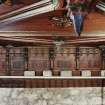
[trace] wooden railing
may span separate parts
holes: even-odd
[[[105,80],[105,64],[104,66],[102,62],[103,62],[105,63],[104,59],[100,58],[103,57],[101,50],[95,47],[79,47],[78,51],[76,46],[62,46],[61,51],[62,52],[56,52],[56,48],[52,49],[54,48],[51,46],[41,46],[19,47],[15,47],[8,45],[8,46],[0,48],[0,87],[35,87],[39,88],[39,87],[43,88],[50,87],[89,87],[89,86],[94,87],[98,87],[105,86],[105,84],[103,84]]]
[[[15,75],[20,76],[24,75],[24,71],[28,71],[27,70],[31,71],[35,71],[36,75],[37,76],[41,76],[43,75],[43,71],[50,70],[52,71],[52,76],[60,76],[60,72],[63,71],[72,71],[75,76],[81,76],[81,73],[77,73],[77,72],[81,72],[83,70],[90,70],[94,76],[97,75],[100,76],[100,69],[104,69],[105,67],[102,67],[105,65],[100,64],[105,61],[102,61],[101,58],[101,51],[98,49],[94,47],[70,47],[68,46],[60,48],[61,52],[57,52],[56,49],[57,48],[43,47],[16,47],[8,46],[4,48],[2,47],[0,50],[0,60],[1,58],[0,65],[0,69],[1,74],[0,75],[10,75],[14,76]],[[94,71],[96,71],[96,74],[94,75]]]

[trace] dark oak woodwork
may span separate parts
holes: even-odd
[[[53,14],[57,15],[56,14],[59,15],[59,13],[62,14],[58,11],[57,10],[55,14],[55,12],[54,13],[52,12],[45,15],[45,14],[38,16],[27,19],[19,22],[13,23],[9,24],[11,25],[2,26],[0,27],[0,31],[26,31],[31,32],[33,31],[41,33],[42,32],[48,33],[49,37],[51,33],[52,36],[60,35],[73,36],[75,36],[75,35],[74,31],[73,26],[65,27],[58,27],[54,26],[52,22],[49,19],[49,17],[55,15]],[[83,32],[81,36],[105,36],[101,33],[105,33],[104,32],[105,23],[104,22],[105,16],[102,15],[98,13],[92,13],[88,15],[84,23],[84,27]]]
[[[10,87],[14,88],[18,87],[16,88],[24,88],[22,87],[29,88],[43,88],[41,87],[46,88],[60,88],[60,87],[64,88],[67,87],[65,88],[70,87],[101,87],[102,85],[102,80],[103,81],[105,80],[103,79],[104,80],[97,79],[90,79],[92,80],[88,79],[84,79],[86,80],[80,79],[76,79],[74,80],[70,79],[72,80],[61,79],[63,80],[55,79],[56,80],[52,79],[54,80],[50,79],[49,80],[41,79],[36,79],[38,80],[30,79],[24,79],[26,80],[21,79],[17,79],[13,78],[15,79],[0,79],[0,86],[1,88],[6,87],[10,88]],[[105,84],[103,84],[104,87],[105,85]]]
[[[22,2],[27,5],[32,4],[35,2],[42,1],[40,0],[19,0]]]
[[[35,76],[43,76],[43,71],[48,70],[52,71],[52,76],[55,76],[60,77],[61,75],[61,71],[72,71],[72,76],[82,76],[82,71],[87,71],[88,69],[91,73],[91,77],[95,76],[100,77],[101,75],[101,69],[105,69],[105,65],[102,63],[105,63],[105,59],[102,59],[103,56],[102,51],[99,47],[101,44],[105,45],[105,37],[103,33],[105,33],[105,16],[97,12],[93,12],[88,15],[84,23],[84,28],[82,34],[79,38],[75,37],[74,28],[73,30],[73,25],[69,26],[62,27],[56,26],[54,22],[51,21],[51,17],[55,16],[59,17],[65,14],[66,14],[67,10],[64,8],[58,8],[64,6],[63,1],[64,0],[59,0],[60,2],[57,8],[57,10],[36,16],[34,16],[30,18],[9,24],[0,24],[0,45],[3,47],[0,47],[0,76],[24,76],[24,71],[35,71]],[[105,86],[105,80],[103,79],[47,79],[19,79],[15,78],[13,79],[7,78],[9,79],[0,79],[0,87],[19,87],[32,88],[63,87],[98,87]],[[6,4],[1,4],[0,7],[0,17],[3,16],[6,18],[13,15],[19,15],[17,14],[22,13],[27,10],[25,9],[21,10],[23,11],[18,10],[23,7],[28,6],[31,4],[38,2],[40,0],[34,0],[36,1],[30,0],[19,0],[18,4],[16,0],[15,0],[13,2],[7,1]],[[56,48],[55,47],[54,42],[57,36],[60,36],[61,39],[64,39],[65,43],[61,46],[61,52],[56,52]],[[15,10],[15,14],[9,15],[6,14],[9,13]],[[52,50],[52,52],[49,51]]]
[[[0,51],[1,57],[1,62],[0,62],[2,65],[2,61],[5,62],[6,62],[5,59],[8,61],[6,65],[2,67],[1,65],[0,69],[0,75],[10,75],[17,76],[24,75],[24,71],[26,70],[35,70],[36,74],[36,76],[43,76],[43,70],[49,69],[51,67],[49,66],[44,66],[44,69],[43,66],[43,60],[45,61],[44,63],[49,64],[47,63],[46,62],[47,59],[49,63],[49,51],[50,45],[48,46],[49,45],[39,46],[38,44],[38,46],[24,47],[15,47],[11,46],[1,47]],[[67,46],[62,46],[61,53],[52,54],[55,55],[53,61],[54,59],[54,67],[52,70],[53,77],[54,76],[60,76],[62,68],[63,68],[64,71],[65,69],[72,70],[73,74],[73,76],[81,76],[81,72],[84,70],[90,70],[92,76],[100,76],[101,74],[101,68],[105,69],[103,68],[105,67],[100,67],[103,66],[101,62],[101,53],[100,49],[94,46],[95,47],[86,47],[80,46],[79,45],[79,49],[77,53],[76,47],[78,47],[78,46],[70,47],[66,45]],[[52,87],[90,87],[88,86],[95,87],[101,87],[103,79],[78,79],[74,80],[70,79],[71,80],[65,79],[60,80],[58,79],[48,80],[42,79],[18,79],[0,79],[0,83],[1,83],[0,87],[19,87],[38,88],[45,87],[43,88]],[[21,69],[17,69],[17,66],[13,66],[13,65],[17,65],[20,61],[22,64],[22,66],[23,64],[22,69],[20,65],[20,67]],[[26,56],[27,51],[28,51],[28,60],[29,65],[27,66],[26,64],[27,60],[25,54]],[[76,64],[76,60],[78,62],[79,66],[78,70],[75,69],[78,67],[73,66]],[[35,60],[34,62],[38,62],[36,63],[42,67],[31,66],[37,64],[32,62]],[[100,40],[101,38],[98,39],[98,38],[91,37],[90,39]],[[48,40],[47,39],[51,40],[52,38],[47,37],[46,36],[44,40]],[[66,63],[68,62],[67,67],[65,66],[66,64],[62,64],[67,60],[67,62]],[[79,40],[86,40],[84,37],[81,39],[79,37]],[[29,37],[23,37],[23,39],[26,38],[26,39]],[[74,40],[75,42],[75,40],[73,37],[71,41]],[[22,63],[21,61],[21,60],[24,61],[24,63]],[[58,63],[59,60],[61,63],[61,64]],[[20,60],[18,61],[18,56]],[[78,56],[77,58],[76,56],[77,54]],[[13,36],[12,40],[14,38]],[[40,38],[42,37],[38,38],[41,40]],[[103,38],[102,38],[103,40],[105,39]],[[56,51],[52,52],[54,53]],[[38,59],[35,58],[39,57],[38,58]],[[50,57],[51,59],[53,58],[51,57]],[[52,49],[52,44],[51,47]],[[26,49],[28,48],[28,50],[27,50]],[[22,54],[22,59],[21,57]],[[35,61],[38,60],[40,61]],[[13,56],[13,60],[12,58]],[[77,60],[78,57],[78,61]],[[41,64],[40,62],[41,60]],[[69,63],[69,67],[68,65]],[[59,66],[60,64],[61,66]],[[26,68],[28,67],[28,69]],[[6,71],[5,69],[6,67]],[[12,63],[9,63],[10,62]],[[8,65],[9,64],[11,65]]]
[[[5,3],[6,5],[11,6],[12,4],[12,0],[6,0]]]
[[[9,6],[5,4],[1,4],[0,7],[0,15],[6,14],[13,11],[17,10],[25,6],[24,4],[20,3],[15,3],[14,5],[10,6]]]
[[[51,56],[49,52],[50,46],[46,46],[26,47],[16,47],[8,46],[5,48],[1,48],[0,51],[1,51],[0,56],[1,56],[0,63],[0,70],[1,74],[0,75],[4,75],[20,76],[24,75],[24,71],[28,71],[27,70],[31,71],[35,71],[36,76],[43,76],[43,71],[50,70],[52,71],[53,76],[60,76],[62,70],[63,71],[73,71],[73,76],[81,76],[81,72],[85,70],[90,70],[92,74],[92,76],[100,76],[100,71],[103,65],[101,63],[101,53],[99,49],[94,47],[80,47],[81,50],[78,52],[76,52],[76,47],[74,46],[75,47],[66,46],[62,47],[61,52],[57,53],[55,48],[54,50],[56,51],[52,52],[52,54]],[[78,58],[77,58],[76,54],[79,53]],[[27,52],[27,54],[29,55],[25,56]],[[79,63],[78,64],[78,65],[75,64]],[[6,72],[8,73],[5,73]]]

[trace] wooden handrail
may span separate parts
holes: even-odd
[[[41,76],[0,76],[0,79],[69,79],[67,80],[72,79],[72,80],[79,79],[105,79],[105,77],[96,76],[90,77],[74,76],[75,77],[67,77],[53,76],[49,77]]]

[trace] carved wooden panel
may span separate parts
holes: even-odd
[[[10,67],[10,71],[11,75],[23,75],[23,71],[25,70],[25,55],[24,48],[13,48],[11,49],[10,50],[9,55]]]
[[[75,64],[75,48],[70,47],[72,48],[68,47],[63,47],[61,50],[61,52],[57,52],[55,57],[54,64],[54,70],[61,70],[59,71],[64,70],[74,70],[76,65]]]
[[[6,50],[4,48],[0,47],[0,77],[2,75],[6,75]]]
[[[32,47],[34,48],[29,48],[29,70],[33,70],[39,72],[37,71],[49,70],[49,55],[48,48],[36,47]]]
[[[100,70],[102,62],[101,55],[101,54],[100,50],[96,49],[94,51],[94,57],[93,55],[94,59],[94,66],[95,68],[99,68]]]
[[[88,58],[87,54],[86,49],[80,49],[81,53],[82,53],[80,57],[80,69],[84,69],[85,68],[86,69],[88,64],[87,59]]]
[[[57,52],[55,48],[54,56],[54,59],[51,58],[49,52],[49,47],[33,46],[35,47],[26,47],[28,48],[20,47],[12,47],[8,50],[5,48],[1,47],[0,50],[0,75],[10,75],[17,76],[24,75],[24,70],[35,71],[35,76],[43,76],[43,71],[48,70],[50,70],[50,63],[53,62],[54,64],[53,70],[49,72],[51,72],[52,76],[61,76],[61,73],[62,71],[68,73],[66,72],[70,73],[70,77],[75,76],[83,76],[83,71],[87,77],[88,73],[89,72],[90,72],[89,77],[94,76],[101,76],[102,71],[100,70],[101,64],[101,57],[100,52],[97,48],[93,47],[80,47],[77,54],[77,52],[76,47],[72,47],[68,46],[64,47],[64,45],[61,49],[60,52]],[[24,79],[12,79],[6,78],[8,79],[0,79],[0,87],[33,87],[37,88],[58,87],[90,87],[88,86],[95,87],[100,87],[105,84],[101,83],[104,81],[101,79],[49,79]],[[80,69],[76,70],[76,63],[78,63]],[[10,74],[7,73],[9,72]]]
[[[101,57],[99,49],[93,48],[89,47],[91,48],[87,47],[84,47],[86,48],[81,48],[80,51],[80,69],[85,69],[85,70],[89,69],[93,70],[98,69],[100,69],[101,65]]]
[[[35,71],[35,75],[37,76],[41,76],[43,75],[43,71],[50,70],[51,70],[53,76],[60,76],[62,70],[63,71],[72,71],[72,76],[81,76],[81,72],[84,70],[88,70],[91,72],[92,76],[98,76],[102,73],[100,73],[101,65],[101,57],[99,49],[97,49],[94,47],[80,47],[77,53],[76,47],[72,47],[66,46],[67,47],[62,47],[59,52],[54,49],[55,50],[52,55],[54,57],[49,57],[51,56],[49,52],[49,47],[41,47],[37,46],[35,47],[29,47],[25,48],[21,47],[13,47],[8,50],[5,48],[0,48],[0,75],[24,75],[24,71],[28,71],[27,70],[31,71]],[[25,50],[26,49],[28,50]]]

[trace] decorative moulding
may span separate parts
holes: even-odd
[[[47,71],[43,71],[43,76],[48,77],[52,76],[52,72],[49,70],[45,70]]]
[[[91,75],[91,71],[87,70],[83,70],[85,71],[82,71],[82,76],[85,77],[90,77]]]
[[[101,70],[101,76],[105,76],[105,70]]]
[[[61,71],[61,77],[71,77],[72,75],[72,71]]]
[[[35,76],[35,71],[24,71],[24,76]]]

